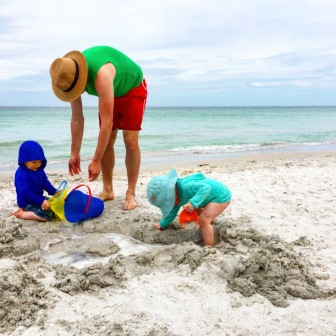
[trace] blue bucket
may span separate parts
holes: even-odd
[[[68,222],[75,223],[88,219],[100,216],[104,209],[104,203],[101,199],[91,196],[91,189],[87,185],[81,184],[74,188],[67,196],[65,200],[64,206],[64,210],[65,216]],[[82,186],[87,187],[89,192],[89,195],[75,189],[77,189]]]

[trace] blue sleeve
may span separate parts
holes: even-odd
[[[54,187],[53,187],[48,178],[46,174],[45,173],[44,171],[43,174],[44,172],[43,177],[43,189],[50,195],[54,195],[56,193],[57,189]]]
[[[180,205],[175,205],[167,216],[160,221],[160,227],[163,229],[165,229],[169,227],[169,226],[176,217],[178,212],[180,208]]]

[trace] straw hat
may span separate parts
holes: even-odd
[[[86,60],[83,54],[78,51],[74,50],[69,52],[61,58],[57,58],[51,65],[50,70],[50,74],[52,81],[52,88],[56,96],[63,101],[70,102],[76,99],[83,93],[86,86],[88,73],[87,67]]]
[[[174,206],[175,202],[175,187],[178,177],[178,175],[175,169],[171,169],[167,175],[153,177],[149,182],[147,186],[147,197],[149,202],[155,206],[159,207],[164,217],[168,215]]]

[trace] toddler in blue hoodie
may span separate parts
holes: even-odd
[[[44,196],[44,190],[50,195],[54,195],[57,190],[50,182],[44,170],[47,163],[42,146],[37,142],[29,140],[22,143],[19,149],[18,160],[18,164],[19,166],[15,174],[15,185],[17,197],[17,202],[19,209],[12,214],[18,218],[30,220],[45,221],[51,220],[53,214],[50,209],[50,205],[48,201],[48,197]]]

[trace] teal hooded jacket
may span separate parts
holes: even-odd
[[[206,177],[203,173],[197,173],[177,180],[176,186],[179,197],[179,203],[173,207],[169,214],[160,221],[160,226],[162,229],[166,229],[176,217],[178,212],[181,207],[189,202],[192,204],[195,209],[205,207],[209,202],[222,203],[229,202],[231,199],[232,193],[223,183]]]

